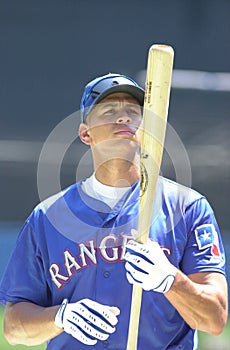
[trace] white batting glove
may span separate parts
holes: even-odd
[[[77,302],[73,303],[68,303],[68,299],[64,299],[55,317],[55,325],[63,329],[66,333],[71,334],[75,338],[81,342],[87,345],[95,345],[98,340],[104,340],[108,339],[109,335],[115,332],[116,328],[114,326],[117,324],[118,320],[116,316],[119,315],[120,311],[117,307],[111,307],[104,305],[98,303],[89,299],[83,299]]]
[[[160,247],[158,243],[153,241],[149,240],[147,244],[141,244],[133,240],[129,240],[126,246],[127,250],[125,257],[126,262],[125,267],[126,271],[127,271],[126,275],[129,283],[137,285],[148,291],[151,290],[162,293],[169,291],[174,281],[177,270],[177,268],[171,264]]]

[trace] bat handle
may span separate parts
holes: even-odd
[[[129,332],[127,345],[126,350],[136,350],[137,348],[137,343],[138,339],[136,335],[138,334],[139,322],[141,306],[142,294],[142,288],[138,286],[134,285],[133,284],[132,295],[132,299],[129,326]]]

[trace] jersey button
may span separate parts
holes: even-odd
[[[103,274],[103,275],[105,278],[109,278],[110,276],[110,272],[109,271],[105,271]]]
[[[109,343],[106,339],[103,343],[103,347],[106,348],[109,346]]]

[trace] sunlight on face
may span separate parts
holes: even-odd
[[[94,154],[100,154],[107,158],[118,158],[123,155],[126,160],[132,160],[135,154],[139,152],[141,136],[142,108],[137,100],[127,93],[115,93],[108,96],[95,106],[87,118],[88,133],[91,140],[90,144],[94,150]]]
[[[95,106],[87,118],[87,124],[92,127],[100,125],[116,123],[123,124],[129,124],[132,126],[140,127],[139,126],[142,120],[142,108],[137,100],[130,95],[126,93],[114,93],[103,99],[100,103]]]

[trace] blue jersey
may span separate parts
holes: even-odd
[[[112,350],[122,350],[126,349],[132,291],[132,287],[128,282],[125,275],[124,260],[126,241],[130,239],[132,229],[137,229],[139,204],[139,183],[134,184],[128,193],[123,196],[113,209],[104,203],[85,194],[82,190],[80,182],[71,186],[64,191],[39,204],[33,211],[22,229],[0,285],[0,300],[12,302],[28,301],[46,307],[60,304],[65,297],[72,303],[84,298],[89,298],[103,304],[120,307],[121,312],[116,330],[105,342],[98,341],[96,345],[90,348],[101,350],[107,347]],[[152,216],[152,221],[149,236],[160,244],[170,262],[186,274],[211,271],[225,274],[225,256],[217,224],[212,210],[206,199],[195,191],[184,187],[164,178],[159,178]],[[151,291],[143,291],[143,296],[138,337],[138,350],[197,349],[196,334],[183,319],[163,294]],[[90,349],[71,336],[64,332],[47,343],[47,350],[82,349]]]

